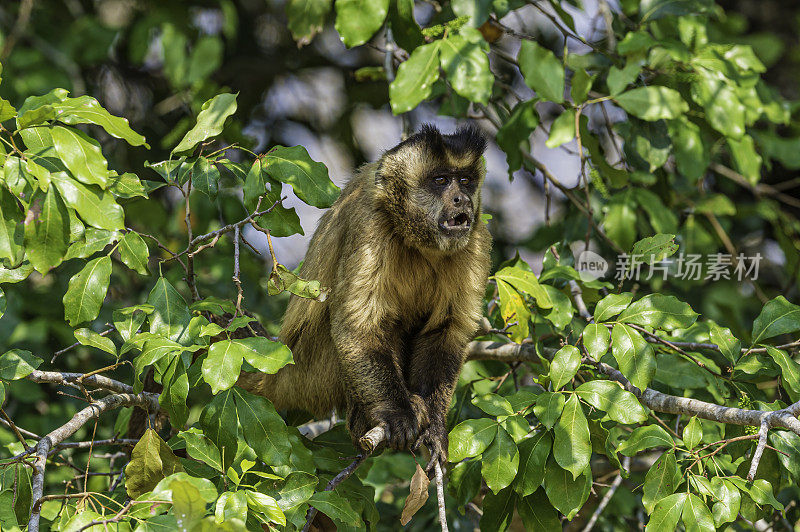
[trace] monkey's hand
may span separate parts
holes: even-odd
[[[420,434],[428,427],[429,419],[427,406],[422,398],[416,394],[410,394],[410,408],[400,409],[392,408],[376,414],[380,423],[384,424],[388,431],[387,446],[396,450],[408,450],[418,439]]]
[[[349,415],[348,426],[353,442],[357,446],[360,439],[368,431],[378,425],[382,425],[387,431],[386,446],[396,450],[407,450],[419,439],[419,435],[427,428],[429,423],[428,410],[424,401],[418,394],[411,394],[410,399],[410,408],[401,408],[390,405],[383,405],[369,413],[365,409],[359,408],[352,409]]]
[[[445,421],[438,416],[433,416],[429,425],[421,434],[414,445],[412,450],[416,450],[423,444],[428,447],[431,455],[425,470],[428,475],[433,471],[434,465],[438,462],[444,470],[448,459],[448,451],[449,441]]]

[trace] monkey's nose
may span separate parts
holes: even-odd
[[[453,203],[457,205],[462,202],[466,200],[466,197],[461,194],[456,194],[453,198]]]

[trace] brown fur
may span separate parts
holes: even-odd
[[[429,128],[385,154],[378,163],[364,165],[347,184],[338,200],[322,218],[312,240],[299,275],[331,288],[330,297],[323,303],[291,296],[279,338],[293,351],[295,363],[273,375],[243,374],[238,384],[270,398],[278,409],[305,409],[321,418],[335,409],[348,412],[348,427],[354,441],[380,422],[389,428],[391,447],[407,448],[418,442],[433,444],[440,460],[446,458],[447,434],[444,422],[457,378],[465,358],[465,347],[473,336],[481,313],[481,300],[489,270],[490,235],[480,216],[480,189],[484,175],[481,158],[483,138],[459,142],[458,135],[444,136]],[[461,238],[444,237],[437,224],[441,211],[446,213],[455,190],[450,188],[440,195],[428,189],[433,175],[440,171],[467,173],[474,181],[466,197],[472,208],[472,225]],[[470,129],[460,135],[478,135]]]

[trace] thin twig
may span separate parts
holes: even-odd
[[[54,363],[57,357],[82,344],[78,342],[73,343],[73,344],[54,353],[51,359],[51,363]],[[115,330],[113,327],[110,327],[98,334],[101,336],[106,336]]]
[[[443,475],[440,463],[437,459],[434,465],[437,492],[438,514],[442,532],[448,532],[448,527],[446,517],[446,510],[444,494],[444,486]]]
[[[351,476],[355,471],[374,451],[386,438],[386,432],[383,426],[376,426],[366,433],[359,441],[359,445],[363,452],[356,457],[353,462],[346,467],[329,482],[323,491],[330,491],[334,489],[345,480]],[[301,532],[308,532],[315,517],[318,510],[312,506],[308,509],[306,522]]]
[[[748,473],[747,480],[752,481],[755,477],[766,444],[768,432],[770,427],[768,418],[765,418],[760,425],[758,436],[758,442],[751,461],[751,465]]]
[[[45,473],[47,458],[51,448],[59,444],[79,430],[87,422],[98,417],[105,412],[123,406],[139,406],[150,411],[159,410],[157,395],[145,392],[139,394],[121,393],[107,396],[86,407],[78,412],[65,424],[52,431],[41,439],[37,445],[33,474],[31,478],[31,512],[28,527],[28,532],[38,532],[45,477]],[[99,378],[95,376],[91,379]]]
[[[617,489],[621,484],[623,479],[621,470],[620,472],[616,477],[600,502],[598,506],[592,515],[589,521],[583,529],[582,532],[591,532],[599,517],[610,501]],[[622,466],[625,470],[629,469],[631,458],[626,456],[622,462]]]

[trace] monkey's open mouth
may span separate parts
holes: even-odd
[[[452,217],[440,222],[440,227],[444,230],[449,232],[452,231],[457,231],[469,229],[470,225],[470,217],[467,213],[463,212]]]

